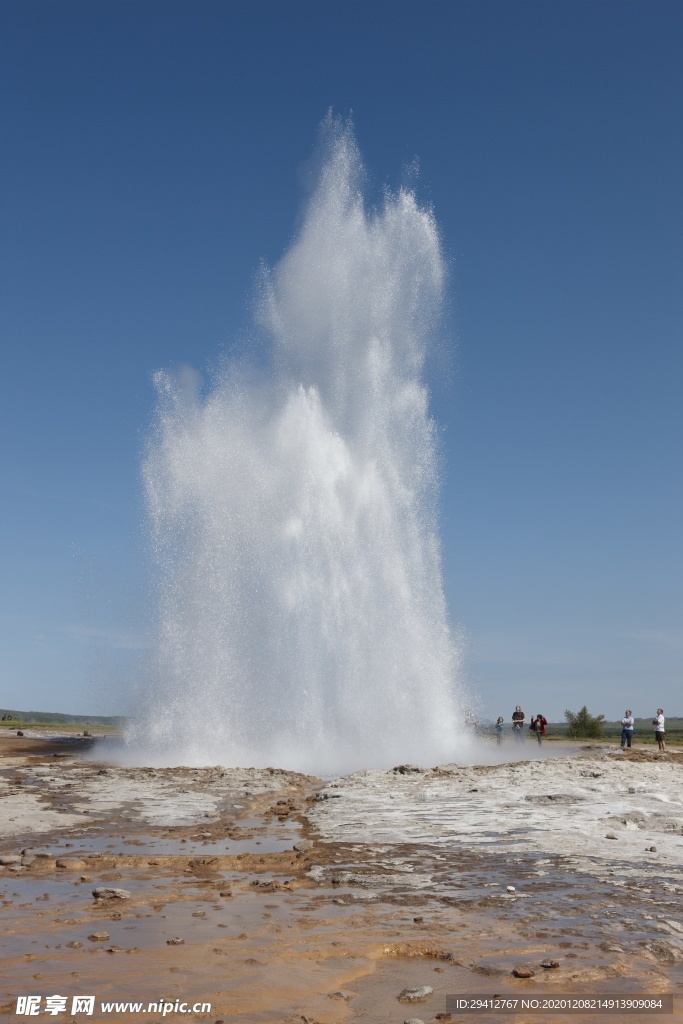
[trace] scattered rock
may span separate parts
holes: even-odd
[[[471,966],[472,973],[488,977],[500,977],[506,973],[501,969],[484,964],[479,964]]]
[[[304,839],[294,844],[293,849],[298,852],[304,852],[308,851],[312,849],[314,845],[312,841]]]
[[[431,996],[433,992],[433,988],[431,986],[425,985],[423,986],[403,989],[397,997],[399,1001],[406,1002],[417,1002],[425,1000]]]
[[[409,774],[418,773],[423,774],[427,771],[420,766],[412,764],[404,764],[395,767],[391,770],[396,774]]]
[[[82,948],[82,943],[78,941],[71,941],[67,943],[66,944],[67,948],[73,948],[75,949]]]
[[[508,885],[507,887],[507,891],[510,892],[514,892],[516,891],[516,887],[511,885]]]
[[[329,998],[333,999],[342,1000],[348,1002],[352,997],[353,993],[342,990],[339,990],[329,994]]]
[[[184,944],[184,939],[178,936],[169,938],[166,942],[167,945],[179,945]]]
[[[660,963],[670,965],[680,963],[683,959],[683,951],[681,948],[663,940],[659,940],[644,943],[645,947],[653,958]]]
[[[108,940],[110,937],[108,932],[104,931],[98,931],[91,934],[87,937],[89,941],[95,942]]]
[[[584,802],[586,798],[575,794],[566,793],[539,794],[535,793],[524,797],[525,801],[536,803],[547,801],[556,804],[568,805],[580,802]]]
[[[417,916],[413,918],[414,923],[419,924],[424,922],[424,917],[422,916]]]
[[[119,888],[101,887],[97,887],[92,892],[93,897],[97,900],[110,899],[126,899],[130,897],[130,892],[124,889]]]
[[[424,1023],[421,1019],[415,1018],[409,1018],[404,1021],[404,1024],[424,1024]]]
[[[683,818],[677,817],[673,817],[667,814],[653,814],[648,824],[654,831],[663,832],[673,832],[683,836]]]
[[[56,867],[61,869],[76,870],[82,870],[88,866],[84,860],[73,858],[60,858],[56,860]]]
[[[4,855],[0,857],[0,865],[7,866],[20,865],[22,859],[20,855]]]
[[[613,840],[618,840],[618,836],[614,833],[607,833],[605,836],[606,839]]]
[[[657,852],[657,847],[653,845],[653,846],[648,847],[647,850],[649,852]]]
[[[535,972],[530,968],[524,966],[514,967],[512,971],[513,976],[524,979],[527,979],[535,976]]]
[[[540,967],[547,969],[554,969],[560,967],[560,962],[556,960],[552,959],[545,959],[540,962]]]

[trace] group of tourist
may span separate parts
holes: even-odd
[[[512,715],[512,733],[516,742],[524,742],[524,727],[526,722],[526,718],[524,713],[519,705],[517,705]],[[539,713],[531,717],[529,728],[535,733],[539,747],[542,743],[542,740],[548,723],[546,717]],[[504,719],[501,715],[497,720],[496,725],[496,737],[498,745],[502,743],[504,732]]]
[[[622,728],[621,745],[622,749],[631,747],[634,728],[634,720],[631,710],[627,709],[621,721]],[[512,715],[512,735],[517,742],[523,742],[526,717],[520,706],[517,705]],[[652,721],[659,750],[665,751],[665,718],[663,709],[658,708],[656,716]],[[539,747],[546,732],[547,720],[541,713],[531,717],[529,728],[536,734]],[[497,744],[501,744],[504,736],[505,722],[503,716],[499,716],[495,727]]]
[[[631,710],[627,709],[621,721],[622,728],[621,745],[621,749],[627,748],[631,748],[634,728],[634,719]],[[659,750],[665,751],[665,718],[663,709],[658,708],[656,716],[652,721]]]

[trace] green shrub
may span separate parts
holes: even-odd
[[[603,737],[603,727],[604,715],[594,716],[589,713],[585,704],[576,714],[566,709],[565,716],[568,724],[567,735],[572,738],[583,739],[599,739]]]

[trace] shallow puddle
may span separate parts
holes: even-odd
[[[58,842],[50,845],[48,852],[57,857],[87,857],[88,853],[97,852],[114,855],[157,856],[231,855],[249,853],[277,853],[292,849],[294,843],[302,837],[299,829],[279,830],[276,835],[267,833],[265,825],[262,821],[259,825],[251,827],[261,829],[260,835],[235,838],[222,837],[209,839],[199,836],[187,838],[129,832],[120,836],[104,835],[88,835],[71,840],[68,844]]]

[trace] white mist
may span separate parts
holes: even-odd
[[[259,318],[272,340],[272,363],[267,373],[229,365],[206,397],[201,397],[192,374],[157,373],[158,417],[143,469],[158,588],[157,653],[147,692],[126,741],[148,762],[282,767],[324,773],[418,761],[431,765],[452,759],[463,740],[463,717],[458,702],[459,653],[449,625],[441,577],[435,427],[430,417],[422,369],[442,299],[444,268],[435,218],[407,190],[387,198],[379,214],[367,214],[361,190],[362,166],[351,130],[328,123],[328,154],[298,237],[265,283]]]

